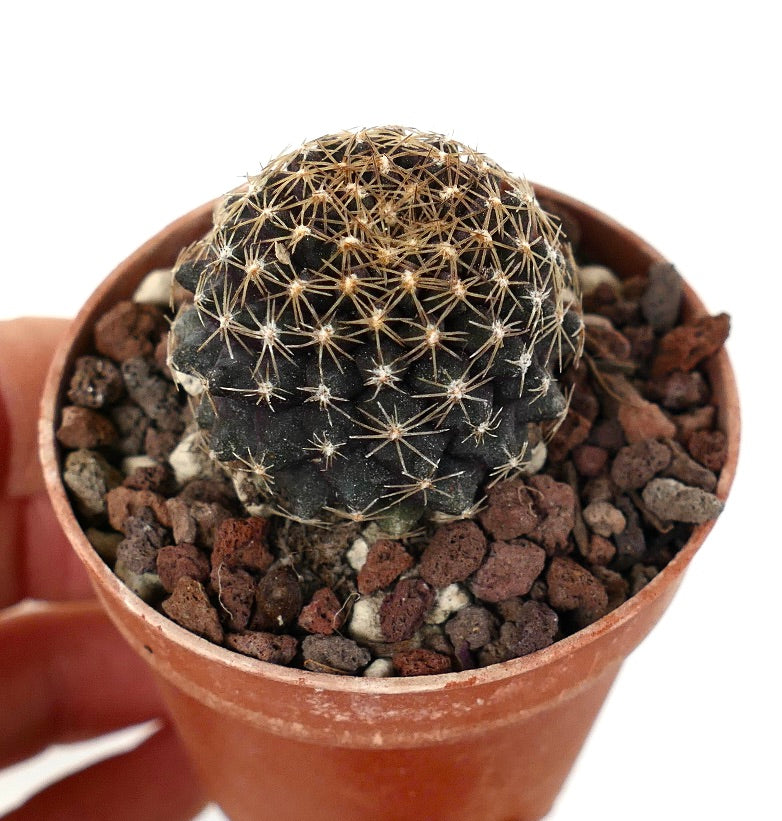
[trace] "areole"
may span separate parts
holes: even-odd
[[[233,819],[365,818],[536,819],[549,810],[623,661],[660,618],[676,590],[684,572],[715,523],[702,524],[664,570],[631,599],[589,627],[535,654],[482,669],[429,677],[378,679],[331,676],[262,663],[216,646],[177,626],[133,595],[93,551],[73,513],[61,479],[55,425],[67,384],[64,378],[76,357],[88,351],[94,321],[118,300],[129,298],[147,272],[173,263],[179,250],[210,228],[212,203],[182,217],[140,248],[101,284],[77,317],[52,364],[42,405],[39,442],[47,487],[62,526],[87,569],[100,600],[125,637],[149,663],[209,793]],[[537,185],[537,196],[572,213],[581,222],[583,250],[624,277],[643,271],[664,257],[627,229],[581,202]],[[707,368],[718,411],[718,424],[728,437],[728,457],[715,493],[725,500],[735,473],[739,442],[739,409],[735,380],[725,351],[714,357]],[[697,295],[685,284],[685,311],[688,318],[706,313]]]

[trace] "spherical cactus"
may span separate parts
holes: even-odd
[[[324,136],[275,160],[220,202],[209,234],[179,254],[174,276],[195,297],[179,311],[170,335],[169,364],[181,383],[198,399],[197,418],[213,456],[273,511],[302,520],[379,519],[386,532],[403,533],[424,516],[444,518],[470,515],[488,484],[524,471],[541,422],[561,418],[568,404],[556,381],[563,368],[582,354],[583,332],[573,257],[559,224],[541,209],[530,186],[481,154],[442,136],[394,126]]]

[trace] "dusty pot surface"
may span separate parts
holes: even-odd
[[[250,659],[207,642],[165,618],[128,590],[94,551],[75,516],[64,487],[55,430],[67,385],[66,377],[76,358],[89,350],[94,322],[116,301],[129,298],[143,277],[151,270],[172,265],[180,248],[204,234],[212,223],[210,203],[179,219],[145,244],[107,278],[79,314],[53,362],[42,407],[41,454],[49,493],[63,528],[88,571],[99,598],[128,641],[149,662],[210,795],[232,819],[504,819],[539,819],[549,810],[622,663],[663,614],[689,563],[715,523],[700,524],[674,559],[640,592],[591,626],[536,653],[487,668],[437,676],[385,679],[343,677],[286,668]],[[627,278],[664,258],[630,231],[586,205],[537,185],[538,195],[574,214],[582,226],[582,251]],[[725,500],[735,472],[739,441],[739,413],[736,387],[727,354],[721,350],[707,365],[720,427],[727,437],[728,454],[715,494]],[[697,296],[684,285],[684,319],[706,314]]]

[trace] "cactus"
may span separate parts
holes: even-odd
[[[474,514],[482,488],[530,469],[530,456],[541,437],[541,423],[562,418],[568,405],[556,377],[582,354],[583,332],[573,257],[558,221],[542,211],[530,186],[478,152],[442,136],[396,127],[382,127],[325,136],[277,158],[216,206],[212,231],[179,254],[174,271],[177,281],[194,295],[179,311],[170,333],[169,364],[176,378],[197,400],[196,417],[212,454],[255,501],[280,514],[304,521],[377,519],[387,532],[404,533],[425,516],[441,520]]]

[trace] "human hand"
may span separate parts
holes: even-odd
[[[64,320],[32,318],[0,322],[0,768],[22,760],[51,744],[85,739],[150,719],[159,719],[162,728],[136,749],[97,764],[48,787],[6,817],[6,821],[86,821],[109,818],[113,821],[172,821],[194,817],[204,802],[195,774],[168,719],[148,669],[124,641],[96,603],[86,574],[62,532],[47,497],[37,455],[37,417],[42,387],[53,350],[69,324]],[[19,603],[36,599],[33,607]]]

